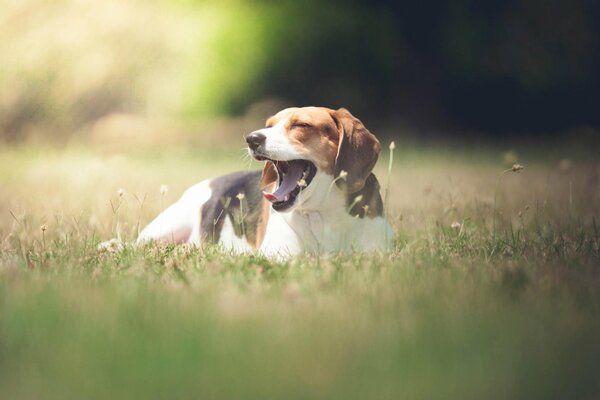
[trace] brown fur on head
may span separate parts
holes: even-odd
[[[380,145],[376,137],[365,128],[361,121],[344,108],[336,110],[322,107],[286,108],[268,119],[266,123],[266,128],[270,128],[282,123],[283,131],[290,143],[302,157],[312,162],[323,172],[338,177],[343,170],[347,173],[346,178],[337,180],[338,187],[349,193],[354,193],[362,189],[376,162],[380,151]],[[263,186],[277,181],[276,172],[268,161],[263,171]]]
[[[355,193],[363,188],[367,179],[376,163],[380,152],[380,144],[376,137],[369,131],[364,126],[361,121],[352,115],[346,108],[341,108],[332,113],[332,117],[335,121],[340,131],[340,135],[334,171],[334,176],[339,176],[342,171],[346,171],[347,175],[346,179],[341,179],[337,181],[339,187],[349,193]]]

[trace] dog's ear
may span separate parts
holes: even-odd
[[[272,184],[277,182],[278,178],[278,175],[276,171],[275,167],[271,161],[266,161],[264,165],[260,182],[260,188],[263,189]]]
[[[338,177],[344,170],[347,174],[345,179],[338,179],[336,182],[339,188],[349,193],[355,193],[363,188],[368,177],[377,161],[380,151],[380,144],[376,137],[367,130],[360,120],[353,116],[349,111],[344,108],[339,109],[330,113],[336,124],[339,132],[339,138],[338,149],[334,167],[334,176]]]

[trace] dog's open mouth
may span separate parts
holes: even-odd
[[[269,202],[273,203],[273,208],[278,211],[282,211],[287,209],[293,205],[299,193],[308,187],[316,174],[316,167],[312,162],[305,160],[277,161],[270,160],[276,168],[278,175],[278,188],[272,193],[268,193],[263,191],[263,195]]]

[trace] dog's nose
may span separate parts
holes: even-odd
[[[265,142],[266,138],[264,134],[256,132],[252,132],[245,137],[246,143],[247,141],[248,146],[251,150],[255,150]]]

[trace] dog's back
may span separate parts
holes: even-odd
[[[187,189],[179,200],[164,211],[143,230],[137,240],[137,244],[151,241],[181,243],[188,243],[199,245],[206,243],[219,243],[228,248],[239,251],[255,249],[261,240],[261,220],[266,217],[264,210],[267,206],[259,188],[261,176],[261,171],[240,171],[216,178],[203,181]]]

